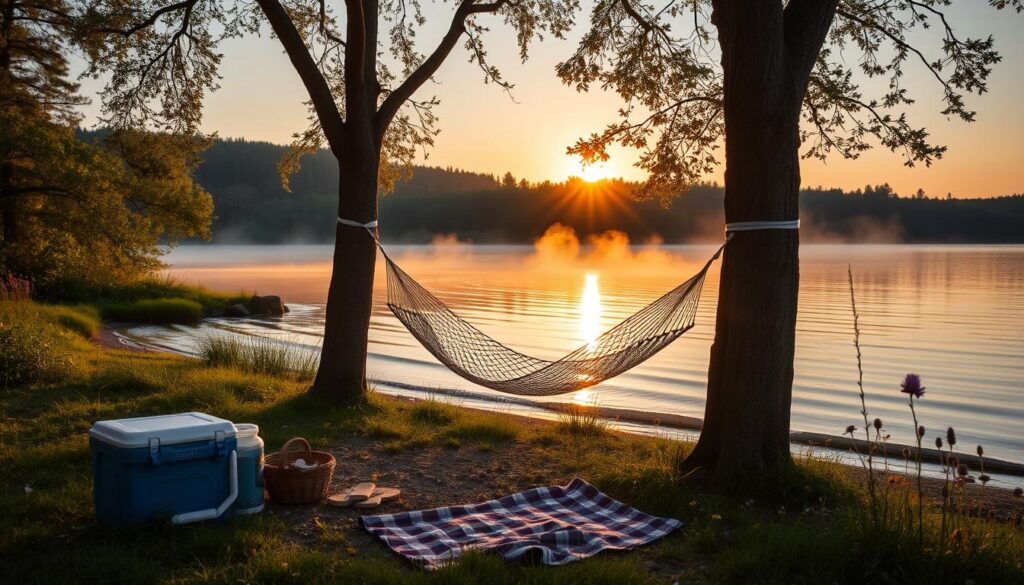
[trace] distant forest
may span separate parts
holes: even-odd
[[[390,242],[423,243],[443,234],[478,243],[530,243],[555,222],[573,227],[580,235],[616,229],[626,232],[634,242],[657,238],[667,243],[718,240],[723,230],[722,187],[711,184],[698,185],[678,198],[666,209],[657,201],[635,201],[631,196],[632,184],[608,180],[591,185],[575,178],[559,183],[527,183],[508,174],[500,177],[448,168],[416,167],[410,180],[399,182],[393,192],[380,200],[381,237]],[[330,242],[333,237],[336,213],[337,168],[330,154],[323,151],[304,157],[301,170],[291,178],[291,193],[283,189],[275,166],[287,147],[262,142],[218,140],[205,152],[196,179],[214,196],[216,218],[213,227],[213,243],[257,243]],[[801,209],[804,241],[883,242],[1024,243],[1024,194],[982,199],[958,199],[950,195],[923,194],[900,195],[884,184],[849,192],[819,188],[802,190]]]

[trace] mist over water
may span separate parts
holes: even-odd
[[[801,276],[792,429],[837,434],[860,418],[846,265],[852,265],[856,282],[869,411],[883,420],[895,443],[912,441],[912,427],[899,382],[907,372],[920,373],[928,390],[917,411],[928,431],[927,439],[953,425],[966,451],[981,443],[992,458],[1024,460],[1024,251],[1024,246],[973,246],[805,245],[801,252]],[[568,228],[554,226],[533,246],[476,246],[448,237],[430,246],[389,246],[389,252],[404,269],[458,313],[486,333],[522,352],[552,360],[584,344],[695,273],[718,246],[630,245],[624,234],[612,232],[581,239]],[[330,276],[331,246],[182,246],[168,257],[172,276],[227,291],[243,290],[282,295],[293,311],[282,319],[212,319],[197,327],[137,327],[128,333],[169,349],[189,353],[198,334],[264,335],[315,349],[322,333],[323,305]],[[719,272],[714,266],[708,276],[695,328],[657,356],[620,376],[584,391],[551,399],[592,403],[603,406],[702,417],[708,357],[713,335]],[[382,264],[378,266],[370,335],[370,372],[383,391],[409,386],[465,390],[484,395],[502,396],[460,379],[435,361],[389,313]]]

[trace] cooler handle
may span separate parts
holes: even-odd
[[[237,452],[232,449],[229,459],[229,480],[230,492],[227,498],[216,508],[212,508],[174,515],[171,520],[173,524],[177,525],[215,519],[224,514],[227,510],[236,500],[239,492],[238,483]]]

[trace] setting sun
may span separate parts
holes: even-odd
[[[588,183],[592,183],[611,178],[613,169],[608,162],[601,162],[589,164],[583,163],[573,157],[567,176],[576,176],[581,178]]]

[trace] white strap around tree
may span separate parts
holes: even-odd
[[[364,223],[339,217],[337,219],[338,223],[347,226],[364,228],[368,230],[372,231],[372,229],[378,226],[378,221],[376,220]]]

